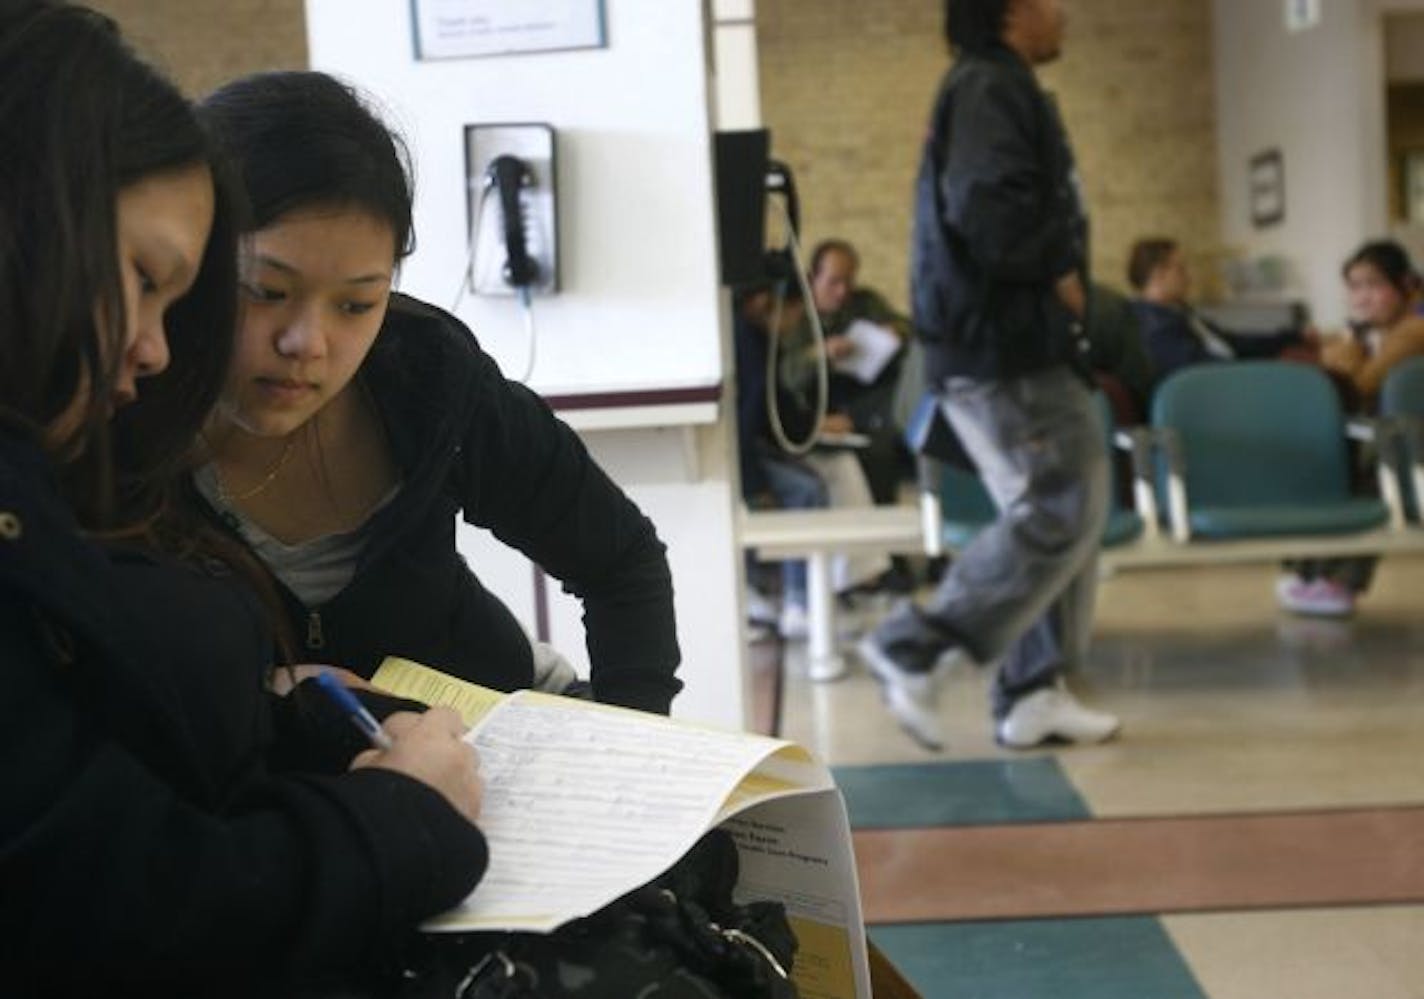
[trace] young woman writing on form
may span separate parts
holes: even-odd
[[[257,605],[226,564],[205,556],[198,532],[173,551],[156,532],[174,478],[225,378],[236,308],[236,225],[230,188],[190,108],[172,86],[129,53],[109,20],[77,7],[33,0],[0,5],[0,356],[0,678],[6,709],[0,740],[0,991],[14,995],[306,996],[375,983],[399,967],[398,946],[420,920],[461,900],[485,869],[486,844],[473,823],[482,796],[476,763],[453,713],[392,714],[384,721],[392,748],[349,758],[350,772],[290,771],[280,761],[302,756],[305,721],[265,689],[272,644]]]

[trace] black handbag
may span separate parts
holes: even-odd
[[[716,829],[702,838],[669,872],[587,917],[574,921],[549,934],[510,933],[427,936],[398,993],[401,999],[700,999],[796,999],[798,993],[790,977],[797,944],[780,902],[733,903],[732,890],[738,875],[737,849],[730,835]]]

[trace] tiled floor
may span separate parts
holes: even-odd
[[[1119,713],[1125,725],[1121,742],[1059,753],[1059,761],[1096,816],[1115,816],[1424,802],[1424,754],[1424,559],[1383,564],[1376,587],[1363,601],[1358,619],[1348,623],[1303,621],[1282,616],[1273,608],[1270,569],[1256,566],[1127,573],[1106,581],[1099,592],[1098,639],[1091,662],[1073,682],[1089,701]],[[994,744],[988,718],[988,670],[959,669],[946,682],[942,708],[949,722],[950,744],[945,755],[929,754],[908,741],[878,706],[877,688],[853,660],[850,676],[833,684],[811,684],[805,677],[803,649],[788,644],[783,731],[834,764],[1015,758]]]
[[[1370,813],[1372,807],[1424,804],[1424,559],[1387,562],[1355,621],[1342,624],[1297,621],[1277,614],[1271,597],[1272,571],[1263,566],[1124,573],[1101,587],[1096,653],[1074,682],[1088,699],[1123,716],[1123,739],[1102,747],[1012,755],[993,744],[987,714],[987,673],[963,669],[947,681],[943,707],[952,737],[948,752],[933,756],[908,741],[880,709],[874,684],[853,663],[850,677],[833,684],[810,684],[800,648],[788,645],[783,731],[841,767],[854,822],[863,828],[926,827],[1149,817],[1196,817],[1162,838],[1161,877],[1148,865],[1139,870],[1144,900],[1192,859],[1181,854],[1214,834],[1233,838],[1221,845],[1248,880],[1269,867],[1280,873],[1282,843],[1303,842],[1311,876],[1334,885],[1333,907],[1094,918],[1046,918],[1019,920],[894,923],[872,933],[928,997],[1135,997],[1424,999],[1424,903],[1404,891],[1405,905],[1359,905],[1357,899],[1380,899],[1395,867],[1349,868],[1353,849],[1366,846],[1345,827],[1382,821],[1396,834],[1399,810]],[[1066,887],[1081,859],[1067,854],[1056,868],[1051,853],[1023,860],[1022,879],[1041,879],[1047,892]],[[927,845],[908,862],[953,883],[956,864],[970,862],[945,847]],[[1234,896],[1205,873],[1201,884],[1183,883],[1188,893],[1230,909]],[[1233,815],[1341,810],[1278,828]],[[1085,831],[1087,850],[1112,850],[1110,822]],[[1392,861],[1417,877],[1424,860],[1423,841],[1415,855],[1405,846]],[[1268,827],[1286,838],[1251,843],[1249,830]],[[1292,904],[1315,905],[1309,890]],[[921,769],[866,764],[931,764]],[[869,896],[875,869],[863,869]],[[1132,895],[1132,878],[1114,888]],[[993,861],[1012,868],[1012,852]]]
[[[1424,807],[1123,820],[1116,819],[985,826],[856,831],[855,847],[866,920],[883,923],[1154,914],[1165,912],[1269,909],[1424,902]]]

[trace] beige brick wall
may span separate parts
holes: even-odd
[[[949,62],[942,39],[942,4],[936,0],[762,0],[756,5],[763,121],[772,129],[774,155],[793,166],[802,198],[807,243],[832,234],[851,239],[863,252],[863,279],[903,306],[907,298],[907,254],[914,175],[933,93]],[[1131,242],[1141,234],[1169,234],[1182,241],[1204,292],[1213,292],[1220,250],[1210,0],[1066,0],[1070,20],[1064,58],[1043,73],[1044,84],[1058,96],[1077,154],[1094,227],[1093,265],[1096,278],[1125,287],[1125,261]]]
[[[165,70],[189,95],[198,96],[235,77],[262,70],[306,68],[307,62],[303,0],[88,0],[90,5],[112,16],[139,51]]]

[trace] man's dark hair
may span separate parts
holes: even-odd
[[[1154,271],[1165,263],[1178,248],[1177,241],[1164,237],[1141,238],[1133,244],[1129,257],[1127,272],[1128,282],[1132,288],[1139,292],[1144,290]]]
[[[944,32],[947,43],[953,52],[977,53],[990,49],[1001,43],[1008,12],[1012,0],[945,0]]]
[[[217,400],[231,355],[237,305],[237,198],[233,185],[189,105],[174,85],[131,53],[111,19],[69,4],[31,0],[0,5],[0,147],[6,156],[0,192],[0,422],[42,441],[63,412],[82,399],[83,422],[66,441],[46,441],[64,468],[67,495],[86,527],[114,529],[152,515],[183,467],[202,421]],[[213,176],[216,213],[193,286],[164,317],[171,363],[165,373],[145,379],[138,400],[110,420],[111,397],[126,334],[122,266],[117,254],[116,203],[121,189],[146,178],[195,165],[207,167]]]
[[[860,261],[859,255],[852,244],[847,240],[839,238],[831,238],[822,241],[815,246],[811,258],[809,273],[813,277],[819,273],[823,262],[826,256],[832,253],[839,253],[847,256],[858,269]]]
[[[1407,252],[1398,242],[1391,240],[1376,240],[1365,243],[1348,258],[1342,268],[1342,276],[1348,279],[1349,272],[1362,263],[1373,267],[1397,290],[1406,295],[1412,292],[1417,278]]]

